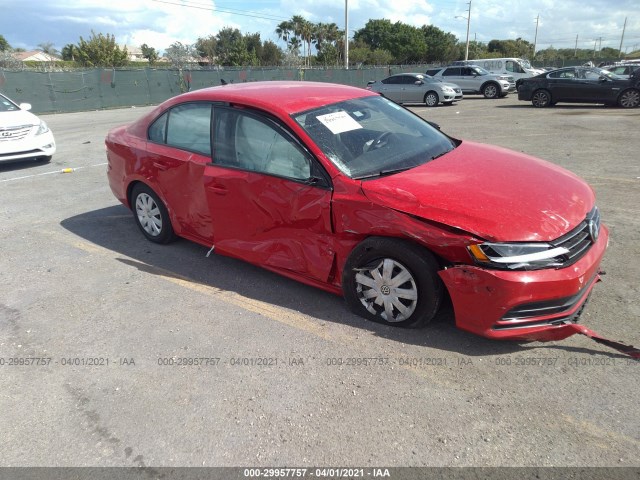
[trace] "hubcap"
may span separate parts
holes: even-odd
[[[408,319],[413,313],[417,307],[418,293],[415,280],[409,270],[401,264],[393,259],[386,258],[358,270],[355,277],[357,294],[362,304],[371,314],[378,315],[387,322],[400,322]]]
[[[637,107],[640,103],[640,92],[634,91],[629,91],[622,95],[621,102],[622,106],[626,108],[632,108]]]
[[[539,93],[534,96],[534,101],[536,106],[544,106],[548,103],[547,95],[543,93]]]
[[[162,218],[158,206],[152,197],[145,193],[142,193],[137,196],[135,205],[137,217],[145,232],[152,236],[158,236],[162,229]]]

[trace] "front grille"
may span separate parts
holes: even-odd
[[[0,142],[9,141],[13,141],[22,139],[26,137],[30,132],[33,127],[32,125],[23,125],[19,126],[0,128]]]
[[[557,258],[560,267],[566,267],[578,261],[589,249],[594,244],[598,237],[600,229],[600,214],[598,208],[594,207],[580,224],[570,232],[550,243],[553,247],[563,247],[569,250],[569,252]]]

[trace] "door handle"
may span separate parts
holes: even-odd
[[[226,195],[228,193],[228,189],[225,186],[221,185],[211,185],[206,188],[216,194],[222,195]]]
[[[153,161],[153,166],[159,169],[159,170],[166,171],[168,168],[169,167],[165,164],[158,162]]]

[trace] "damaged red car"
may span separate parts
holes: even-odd
[[[168,100],[131,125],[114,128],[106,138],[109,184],[116,197],[130,209],[143,235],[150,241],[166,244],[178,236],[194,241],[220,254],[235,257],[342,296],[353,311],[366,318],[392,325],[415,326],[431,321],[448,295],[459,328],[487,337],[532,340],[561,339],[569,335],[600,275],[599,267],[608,243],[608,229],[601,224],[593,190],[574,174],[548,162],[505,149],[452,138],[408,110],[372,92],[348,86],[307,82],[257,82],[222,86],[190,92]]]

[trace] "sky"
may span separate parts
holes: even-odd
[[[312,22],[336,23],[343,30],[345,23],[345,5],[348,5],[348,26],[350,37],[370,19],[388,19],[416,26],[433,25],[457,36],[460,41],[465,42],[469,4],[468,0],[0,0],[0,32],[13,48],[37,49],[39,44],[51,43],[60,51],[66,44],[77,44],[80,38],[89,39],[92,32],[114,35],[118,44],[138,46],[144,43],[162,52],[173,43],[194,44],[199,37],[214,35],[224,27],[238,28],[244,34],[259,32],[263,41],[271,40],[284,47],[275,33],[277,24],[298,14]],[[619,48],[624,25],[627,18],[622,50],[629,52],[640,49],[640,20],[638,0],[471,0],[470,39],[486,43],[493,39],[515,39],[520,37],[532,43],[536,40],[537,50],[552,46],[556,48],[572,48],[576,47],[590,49],[604,47]]]

